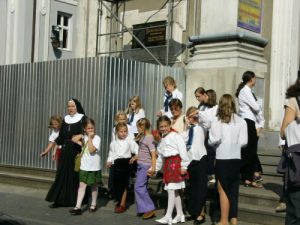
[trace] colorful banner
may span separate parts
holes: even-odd
[[[262,0],[239,0],[238,19],[238,26],[245,29],[250,30],[257,33],[261,33],[261,28],[262,8]]]

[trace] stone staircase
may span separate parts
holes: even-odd
[[[259,155],[264,171],[263,177],[264,179],[263,184],[264,188],[262,189],[240,186],[239,207],[239,214],[238,216],[239,220],[253,224],[278,225],[284,224],[285,213],[276,213],[275,208],[278,204],[280,194],[282,190],[282,175],[276,173],[276,168],[280,158],[281,152],[274,147],[269,149],[259,149]],[[54,179],[55,171],[51,170],[33,168],[6,166],[0,164],[0,182],[21,186],[25,186],[37,188],[49,188]],[[149,187],[153,198],[160,207],[165,207],[167,198],[166,193],[162,190],[161,179],[150,179],[150,183]],[[211,214],[210,209],[214,208],[214,201],[212,201],[214,194],[214,186],[210,185],[207,203],[207,212]],[[104,175],[103,183],[107,184],[107,177]]]

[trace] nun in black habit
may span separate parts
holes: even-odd
[[[69,99],[67,107],[68,113],[69,114],[65,116],[61,127],[59,135],[55,141],[57,145],[61,145],[61,155],[59,160],[55,179],[46,197],[46,201],[53,202],[49,207],[54,208],[61,206],[74,206],[76,203],[78,189],[79,183],[79,173],[74,171],[75,161],[75,157],[81,150],[81,146],[75,143],[71,140],[74,135],[83,134],[83,127],[82,125],[83,121],[86,117],[83,109],[80,103],[77,99]]]

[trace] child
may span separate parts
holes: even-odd
[[[163,175],[163,180],[165,184],[164,188],[168,193],[168,204],[167,211],[164,217],[159,219],[155,221],[162,224],[169,224],[181,222],[185,222],[185,217],[182,210],[181,198],[178,192],[178,190],[185,188],[185,183],[184,181],[187,177],[187,168],[189,164],[189,160],[187,151],[186,146],[183,139],[180,135],[175,132],[171,131],[171,120],[167,116],[163,116],[158,119],[159,130],[162,136],[157,148],[158,152],[158,158],[156,164],[156,171],[160,170],[162,166],[164,158]],[[176,217],[172,221],[172,213],[175,205],[177,213]]]
[[[186,111],[186,116],[189,126],[187,130],[182,134],[186,142],[188,153],[189,159],[191,162],[188,167],[190,186],[189,198],[188,207],[188,211],[193,218],[195,218],[194,225],[201,224],[205,222],[205,218],[204,207],[206,198],[207,188],[207,153],[206,149],[204,145],[205,138],[204,129],[199,125],[197,113],[198,109],[195,107],[191,107]]]
[[[95,134],[95,123],[92,119],[88,118],[83,122],[84,135],[79,134],[72,137],[73,142],[83,146],[81,155],[82,153],[79,175],[79,179],[80,183],[78,193],[76,207],[69,211],[73,215],[81,215],[82,213],[81,206],[85,193],[87,185],[90,185],[92,190],[92,201],[88,212],[95,212],[97,209],[98,185],[101,181],[101,171],[100,144],[101,140],[99,136]]]
[[[122,110],[120,111],[118,111],[115,116],[114,120],[115,122],[115,126],[113,127],[112,136],[111,140],[115,140],[116,138],[116,132],[115,128],[118,123],[127,123],[127,115],[124,110],[123,112]],[[128,134],[129,138],[134,139],[134,135],[131,129],[131,126],[129,125],[127,125],[128,130]]]
[[[151,127],[150,122],[147,118],[142,118],[137,121],[137,128],[139,132],[137,139],[139,142],[139,149],[137,157],[136,156],[137,162],[137,173],[135,185],[134,189],[135,191],[135,196],[138,215],[143,214],[142,218],[147,219],[151,218],[155,216],[155,210],[154,212],[155,207],[149,195],[147,187],[148,183],[148,178],[147,174],[154,175],[155,171],[156,163],[156,151],[154,143],[154,139],[151,133]]]
[[[54,115],[49,118],[49,125],[48,127],[53,130],[52,131],[49,137],[49,142],[47,146],[44,150],[40,155],[42,157],[43,157],[49,153],[51,149],[53,149],[54,148],[52,156],[53,161],[54,160],[59,160],[60,152],[60,148],[56,146],[55,139],[59,136],[59,132],[62,122],[62,117],[58,115]]]
[[[127,190],[129,181],[130,173],[130,166],[133,162],[133,159],[131,158],[132,154],[136,155],[138,152],[138,146],[134,140],[128,137],[128,128],[126,123],[121,122],[116,125],[116,139],[111,141],[107,162],[107,167],[110,168],[114,164],[113,177],[113,182],[114,192],[117,203],[115,209],[115,213],[122,213],[126,211],[126,206]]]
[[[228,94],[224,94],[220,99],[217,113],[217,117],[212,123],[209,135],[209,143],[216,146],[216,163],[215,168],[217,183],[217,188],[219,193],[221,210],[221,217],[219,225],[224,225],[228,224],[228,218],[231,224],[237,224],[238,197],[239,189],[240,170],[241,158],[241,147],[247,144],[248,140],[247,125],[243,119],[236,115],[236,110],[234,100],[232,96]]]
[[[167,115],[170,119],[172,116],[169,106],[169,102],[173,99],[177,99],[182,100],[183,97],[181,92],[177,89],[176,84],[176,82],[173,77],[169,76],[168,76],[164,78],[163,83],[164,87],[166,91],[164,95],[164,101],[163,105],[164,107],[161,111],[157,113],[157,116]]]
[[[202,87],[198,87],[195,91],[194,93],[195,97],[199,103],[198,108],[200,111],[204,111],[206,107],[205,104],[207,101],[208,96],[207,95],[204,88]]]
[[[178,99],[172,99],[169,104],[169,107],[172,115],[171,122],[172,122],[171,125],[172,129],[179,133],[181,133],[184,131],[185,121],[185,117],[186,116],[182,115],[182,110],[183,106],[181,101]]]
[[[143,109],[142,108],[140,98],[139,96],[134,96],[130,99],[128,107],[126,111],[128,120],[128,124],[130,125],[131,131],[135,136],[139,133],[138,132],[137,125],[136,124],[139,119],[144,118],[145,118],[145,113]]]

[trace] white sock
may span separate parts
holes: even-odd
[[[167,211],[165,217],[170,218],[172,218],[172,215],[175,204],[175,190],[168,190],[168,202]]]
[[[183,216],[181,215],[185,215],[183,214],[182,205],[181,198],[177,190],[175,192],[175,206],[177,214],[178,215]]]
[[[92,192],[92,199],[91,206],[96,206],[97,204],[98,190],[98,184],[95,184],[91,186]]]
[[[76,208],[81,208],[81,206],[85,193],[87,185],[88,184],[86,184],[82,182],[80,182],[80,186],[79,187],[77,199]]]

